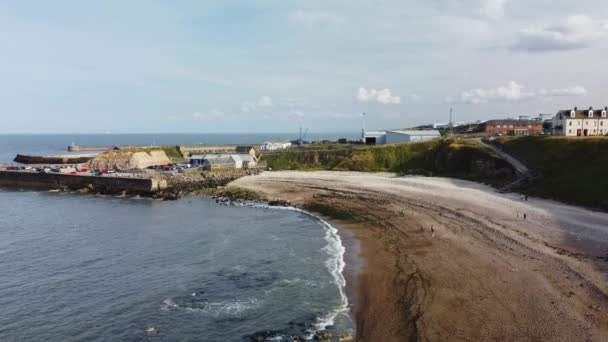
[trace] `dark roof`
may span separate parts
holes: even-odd
[[[489,120],[484,123],[486,125],[502,125],[524,126],[533,125],[542,125],[542,122],[537,120],[528,120],[508,119],[504,119],[500,120]]]
[[[588,112],[589,114],[589,109],[582,110],[578,109],[575,112],[575,119],[589,119]],[[570,109],[566,110],[560,110],[557,114],[561,114],[567,118],[571,118],[570,116],[573,109]],[[601,118],[602,111],[606,110],[604,109],[595,109],[597,110],[593,110],[593,118]]]
[[[251,149],[255,149],[255,147],[251,145],[243,145],[241,146],[237,146],[236,148],[236,152],[244,152],[248,153]]]

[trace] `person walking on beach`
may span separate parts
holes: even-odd
[[[431,226],[432,237],[431,235],[432,239],[434,239],[435,235],[434,226]]]
[[[525,212],[523,215],[524,220],[528,219],[527,218],[527,214]]]
[[[525,195],[525,201],[528,201],[528,195]]]

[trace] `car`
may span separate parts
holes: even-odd
[[[88,172],[90,171],[86,168],[83,168],[79,170],[79,172],[84,173]]]
[[[70,175],[77,175],[79,174],[75,171],[73,171],[68,174]]]

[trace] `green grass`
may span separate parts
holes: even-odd
[[[575,204],[608,210],[608,137],[525,137],[519,138],[503,137],[497,139],[497,143],[503,146],[507,152],[512,154],[533,169],[541,173],[540,177],[521,189],[529,194]]]
[[[490,149],[474,140],[466,139],[446,139],[418,143],[387,145],[380,146],[306,151],[288,151],[262,156],[270,169],[277,170],[329,170],[373,172],[388,171],[403,174],[417,174],[431,176],[448,176],[499,185],[513,179],[513,168]]]
[[[176,146],[160,146],[156,147],[128,147],[120,148],[121,151],[132,152],[148,152],[156,150],[163,150],[169,159],[174,162],[182,162],[185,160],[184,158]]]

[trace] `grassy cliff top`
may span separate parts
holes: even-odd
[[[608,136],[597,137],[502,137],[495,140],[506,151],[519,159],[533,169],[541,173],[541,176],[523,189],[526,193],[580,205],[608,210]]]
[[[331,170],[376,172],[387,171],[403,174],[413,174],[455,177],[499,185],[513,179],[513,168],[490,149],[475,140],[467,139],[444,139],[424,142],[392,145],[347,147],[339,148],[332,146],[326,149],[318,149],[307,151],[286,151],[262,156],[269,166],[274,170]]]

